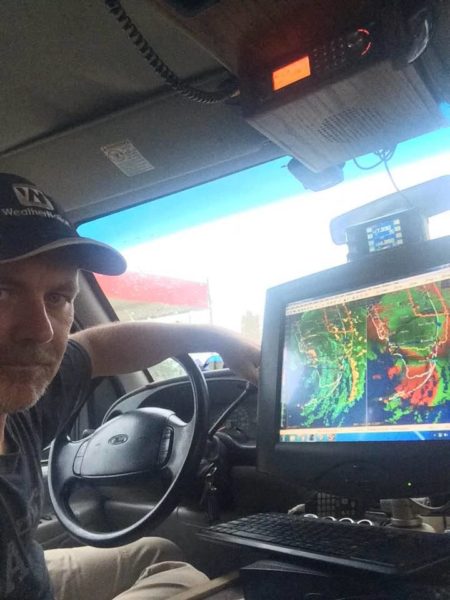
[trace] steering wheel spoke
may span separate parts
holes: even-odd
[[[180,419],[174,414],[168,420],[167,430],[163,434],[160,449],[161,463],[161,469],[165,479],[169,477],[172,482],[180,470],[188,452],[192,437],[194,433],[195,423],[194,419],[187,423]]]
[[[61,438],[55,452],[55,446],[52,445],[49,461],[54,461],[55,468],[52,482],[54,492],[63,498],[67,498],[73,485],[77,479],[84,449],[87,442],[84,440],[75,441],[71,440],[67,436]]]

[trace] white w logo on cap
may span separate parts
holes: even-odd
[[[39,208],[54,211],[55,208],[49,197],[43,192],[36,187],[24,184],[14,184],[13,189],[16,197],[18,201],[22,206]]]

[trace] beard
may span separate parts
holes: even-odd
[[[53,348],[44,348],[28,345],[27,346],[2,348],[0,345],[0,414],[8,414],[17,412],[33,406],[42,396],[57,372],[62,359],[63,352],[58,352]]]

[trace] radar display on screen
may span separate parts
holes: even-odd
[[[281,415],[280,442],[332,442],[450,440],[450,268],[435,272],[317,300],[293,302],[286,306],[281,393]]]

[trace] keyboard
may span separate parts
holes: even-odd
[[[406,575],[429,568],[450,559],[450,534],[442,534],[403,530],[392,528],[326,520],[318,518],[277,513],[262,513],[219,524],[204,529],[199,532],[200,536],[209,540],[218,541],[247,546],[286,555],[316,560],[343,566],[356,568],[385,574]]]

